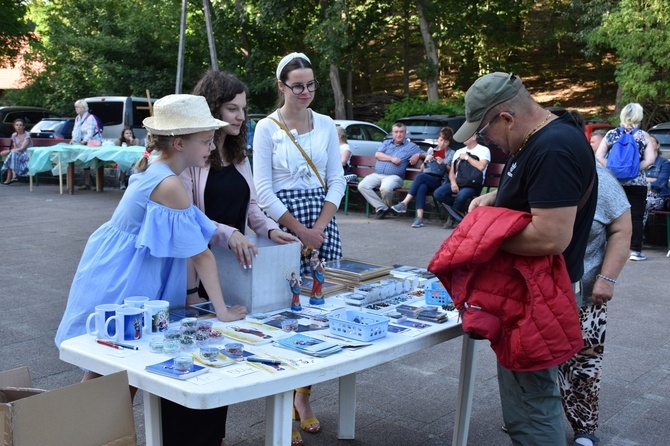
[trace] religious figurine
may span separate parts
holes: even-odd
[[[322,263],[318,256],[318,250],[312,250],[309,266],[312,272],[313,284],[310,296],[310,305],[323,305],[325,301],[322,294],[322,289],[325,278],[324,277],[324,268]]]
[[[296,277],[296,273],[292,271],[290,279],[288,279],[290,288],[292,293],[292,297],[291,308],[292,311],[301,311],[302,309],[299,298],[300,292],[301,292],[300,287],[300,280]]]

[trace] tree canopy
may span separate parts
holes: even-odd
[[[537,85],[559,79],[585,84],[591,82],[586,73],[594,71],[598,87],[595,94],[606,95],[614,103],[614,79],[622,100],[634,100],[656,108],[666,106],[670,86],[668,71],[670,63],[670,11],[666,0],[610,0],[535,2],[524,0],[453,1],[391,0],[212,0],[213,27],[220,68],[237,74],[248,86],[251,112],[269,112],[277,101],[275,67],[282,56],[293,51],[305,52],[311,59],[321,86],[314,108],[327,113],[376,120],[383,116],[389,97],[415,97],[435,99],[443,102],[460,95],[481,74],[492,71],[514,71]],[[17,19],[13,43],[30,35],[29,26],[35,30],[26,59],[41,62],[41,71],[28,72],[29,87],[6,94],[8,100],[26,105],[42,105],[69,114],[74,98],[101,95],[143,95],[147,88],[155,98],[174,92],[179,35],[180,11],[178,3],[159,0],[29,0],[27,13],[22,1],[0,0]],[[184,83],[183,91],[187,93],[210,63],[202,3],[191,0],[188,5]],[[7,44],[0,55],[0,63],[17,54],[17,45]]]

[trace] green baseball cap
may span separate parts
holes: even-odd
[[[522,85],[521,79],[513,73],[494,72],[483,76],[476,80],[468,90],[465,96],[466,121],[458,130],[454,135],[454,140],[458,142],[463,142],[470,138],[477,130],[480,125],[482,120],[488,111],[495,106],[515,96],[518,92]]]

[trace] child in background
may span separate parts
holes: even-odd
[[[215,308],[217,317],[223,321],[232,321],[244,318],[247,308],[240,306],[226,307],[221,291],[214,256],[208,248],[208,242],[216,229],[213,223],[193,205],[178,175],[187,167],[204,167],[213,148],[214,130],[228,124],[212,117],[204,97],[188,95],[169,95],[156,102],[153,116],[145,119],[143,123],[150,133],[145,155],[135,166],[138,173],[130,177],[130,184],[109,222],[104,224],[89,238],[71,287],[66,309],[55,339],[58,346],[65,340],[86,333],[85,323],[88,315],[93,312],[96,305],[107,303],[122,304],[125,297],[139,295],[170,302],[171,308],[184,306],[187,292],[186,259],[191,258]],[[86,371],[83,380],[95,378],[100,375]],[[154,151],[160,153],[148,166],[148,157]]]

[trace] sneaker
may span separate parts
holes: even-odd
[[[394,211],[399,214],[405,213],[407,210],[407,206],[402,202],[401,202],[393,206],[392,207],[393,211]]]
[[[647,260],[646,256],[641,252],[639,252],[631,251],[629,259],[633,261],[642,261]]]
[[[463,219],[464,218],[464,214],[454,209],[450,206],[443,203],[443,205],[447,211],[448,213],[456,223],[460,223]]]
[[[126,190],[126,186],[123,182],[120,186],[120,190],[122,191]]]
[[[377,211],[376,210],[376,214],[375,218],[378,219],[385,219],[390,209],[388,208],[384,209],[381,209]]]
[[[424,227],[424,225],[423,218],[416,217],[411,226],[413,228],[419,228]]]

